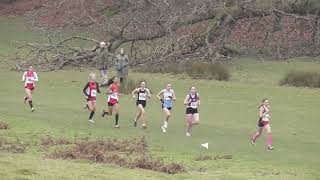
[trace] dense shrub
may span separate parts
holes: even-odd
[[[161,73],[182,74],[186,74],[191,77],[197,79],[213,79],[221,81],[226,81],[230,79],[231,75],[229,70],[225,65],[221,64],[206,63],[202,63],[198,62],[199,63],[189,62],[191,63],[186,62],[186,63],[177,64],[175,63],[171,63],[159,66],[148,66],[139,69],[140,71],[152,73]]]
[[[320,73],[316,72],[305,72],[294,71],[287,73],[284,78],[280,81],[280,85],[288,85],[300,87],[305,87],[320,88]]]

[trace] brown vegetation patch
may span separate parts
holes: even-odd
[[[9,125],[8,124],[4,122],[0,122],[0,129],[9,129]]]
[[[151,157],[146,153],[147,149],[147,145],[144,136],[140,139],[126,140],[114,140],[108,139],[88,140],[86,141],[82,140],[76,141],[73,147],[67,149],[63,149],[57,150],[47,157],[49,158],[70,159],[83,159],[91,161],[96,163],[100,163],[113,164],[121,167],[132,168],[138,168],[145,169],[162,172],[170,174],[174,174],[184,172],[185,168],[181,165],[176,163],[166,163],[160,159],[155,159]],[[139,158],[133,158],[131,157],[138,157]]]
[[[28,145],[24,143],[18,140],[17,140],[14,142],[10,142],[5,139],[2,139],[1,137],[0,142],[0,150],[2,150],[15,153],[24,153],[26,149],[27,146]]]
[[[72,144],[72,142],[63,137],[58,138],[56,139],[50,136],[48,136],[46,137],[41,139],[41,145],[44,146],[48,146],[61,145],[65,145]]]

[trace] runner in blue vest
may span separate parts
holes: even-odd
[[[171,84],[167,84],[166,89],[161,90],[157,95],[157,96],[161,102],[163,111],[165,112],[165,118],[164,123],[161,128],[164,133],[165,133],[167,128],[168,128],[168,121],[171,116],[171,112],[173,103],[176,99],[175,93],[173,89]]]

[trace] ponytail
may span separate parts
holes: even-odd
[[[114,80],[115,76],[113,77],[112,78],[108,80],[107,85],[108,86],[109,86],[114,83]]]

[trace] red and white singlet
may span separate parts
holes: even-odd
[[[96,100],[97,92],[97,83],[95,82],[90,81],[89,84],[89,86],[87,90],[89,97],[88,95],[88,100]]]
[[[113,104],[113,105],[117,103],[118,103],[119,99],[118,97],[119,89],[119,85],[117,83],[113,83],[111,86],[111,94],[109,94],[108,99],[108,103]]]
[[[31,90],[34,90],[36,80],[37,81],[38,81],[38,77],[36,72],[28,70],[29,71],[26,71],[23,73],[22,80],[25,81],[24,87]]]

